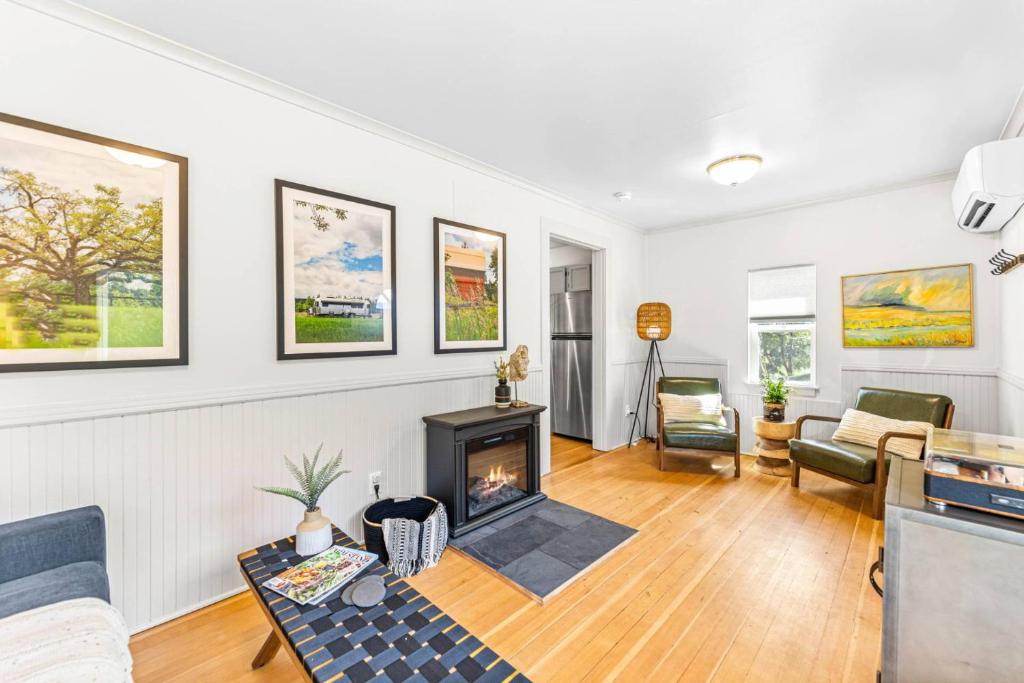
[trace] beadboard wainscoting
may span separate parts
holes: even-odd
[[[852,407],[855,402],[857,392],[860,387],[879,387],[946,395],[952,399],[956,406],[953,424],[955,429],[992,433],[1000,431],[999,414],[999,378],[996,370],[981,370],[942,368],[921,369],[910,367],[843,365],[841,382],[843,407]]]
[[[60,420],[52,414],[33,423],[0,427],[0,523],[97,503],[106,513],[109,571],[114,605],[122,612],[134,633],[242,589],[235,558],[239,552],[292,533],[301,516],[301,506],[292,500],[257,491],[254,486],[290,483],[281,456],[295,457],[323,443],[325,455],[344,449],[346,469],[351,470],[328,490],[321,501],[325,514],[352,537],[361,538],[360,512],[372,500],[369,473],[382,472],[382,495],[417,494],[425,490],[424,415],[489,404],[493,399],[494,373],[483,369],[475,376],[423,381],[421,375],[405,383],[286,396],[254,396],[148,412],[129,411]],[[520,398],[540,403],[547,374],[536,369],[520,387]]]
[[[998,402],[999,410],[998,433],[1019,437],[1024,437],[1024,378],[1002,370],[998,377]]]

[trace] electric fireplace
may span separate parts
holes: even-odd
[[[539,415],[545,407],[531,405],[525,408],[498,409],[490,407],[424,417],[427,427],[427,494],[443,502],[448,512],[451,535],[457,537],[545,498],[540,489],[539,454]]]
[[[521,427],[489,436],[478,437],[465,444],[467,496],[467,517],[471,519],[528,495],[529,443],[530,427]]]

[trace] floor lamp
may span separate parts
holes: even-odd
[[[643,303],[637,308],[636,323],[636,330],[639,337],[644,340],[650,341],[650,345],[632,424],[627,444],[628,448],[633,445],[632,437],[640,418],[640,408],[646,392],[647,399],[642,430],[642,436],[648,440],[653,440],[648,435],[649,411],[656,377],[655,372],[655,359],[663,377],[665,373],[657,342],[668,338],[671,332],[671,308],[666,304],[657,302]]]

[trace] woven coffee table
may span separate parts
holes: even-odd
[[[296,555],[293,536],[240,554],[238,558],[242,574],[270,623],[272,631],[252,663],[252,668],[259,668],[271,660],[282,645],[307,680],[318,683],[379,680],[384,681],[479,681],[483,682],[528,681],[525,677],[403,580],[396,577],[377,560],[362,573],[384,575],[387,587],[386,597],[381,604],[366,610],[341,603],[339,588],[317,603],[301,606],[287,598],[262,586],[263,582],[307,558]],[[335,527],[333,531],[334,545],[359,547],[351,538]]]

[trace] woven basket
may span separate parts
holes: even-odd
[[[366,551],[377,554],[380,561],[386,565],[389,559],[384,541],[382,523],[384,519],[393,518],[399,518],[410,519],[422,523],[434,512],[438,503],[435,499],[425,496],[420,496],[409,498],[386,498],[376,502],[367,507],[362,516],[362,521]]]
[[[667,304],[658,302],[642,303],[637,309],[636,320],[636,330],[639,337],[644,340],[653,340],[662,341],[668,338],[672,331],[671,309]]]

